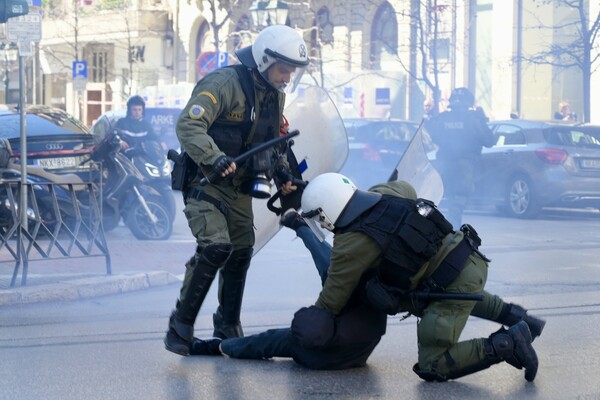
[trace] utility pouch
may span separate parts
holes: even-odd
[[[171,148],[166,155],[168,159],[174,162],[171,174],[171,181],[172,189],[184,192],[188,187],[191,182],[197,175],[199,170],[196,164],[189,156],[186,152],[179,153]]]

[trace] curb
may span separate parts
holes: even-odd
[[[71,301],[128,292],[166,285],[173,283],[181,282],[182,278],[165,271],[151,271],[153,272],[115,275],[109,275],[68,280],[64,282],[12,288],[0,291],[0,307],[13,305],[57,301]]]

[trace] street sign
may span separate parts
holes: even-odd
[[[197,58],[196,63],[196,70],[202,77],[218,68],[220,68],[228,65],[228,52],[204,52]]]
[[[34,1],[27,6],[28,12],[27,14],[9,18],[6,22],[6,35],[8,39],[12,41],[25,43],[30,42],[38,42],[41,40],[42,22],[42,13],[41,2]]]
[[[72,66],[73,90],[82,91],[86,89],[87,81],[87,61],[73,61]]]
[[[87,61],[73,61],[72,64],[72,78],[75,79],[79,77],[87,79]]]

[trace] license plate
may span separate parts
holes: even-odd
[[[600,159],[582,159],[581,158],[580,163],[581,168],[588,169],[600,169]]]
[[[75,167],[79,165],[79,157],[60,157],[62,158],[57,158],[37,159],[37,165],[45,169],[58,169]]]

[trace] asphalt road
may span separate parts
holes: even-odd
[[[84,300],[0,307],[0,399],[351,399],[600,399],[600,382],[596,373],[600,368],[600,348],[597,344],[597,327],[600,321],[600,219],[596,213],[564,213],[552,212],[537,220],[527,221],[500,218],[484,213],[470,213],[466,219],[476,227],[483,238],[483,250],[492,260],[487,289],[511,301],[518,302],[548,321],[544,333],[534,344],[540,359],[540,368],[535,383],[526,383],[521,372],[506,364],[448,383],[425,383],[410,371],[416,360],[416,320],[413,316],[403,321],[397,316],[389,318],[388,331],[370,359],[367,368],[333,372],[307,370],[288,360],[254,361],[229,359],[222,357],[180,357],[164,350],[162,340],[170,311],[179,292],[179,283],[133,292]],[[283,230],[253,260],[247,285],[242,318],[246,334],[257,333],[268,328],[286,326],[296,309],[313,302],[319,292],[319,282],[308,253],[290,231]],[[211,315],[216,307],[216,288],[212,289],[196,323],[196,336],[209,336],[212,331]],[[470,319],[462,338],[486,337],[499,327],[491,322]],[[124,229],[110,234],[110,240],[132,240]],[[171,246],[156,241],[153,246]],[[174,256],[165,250],[163,258]],[[183,231],[178,240],[186,241]]]

